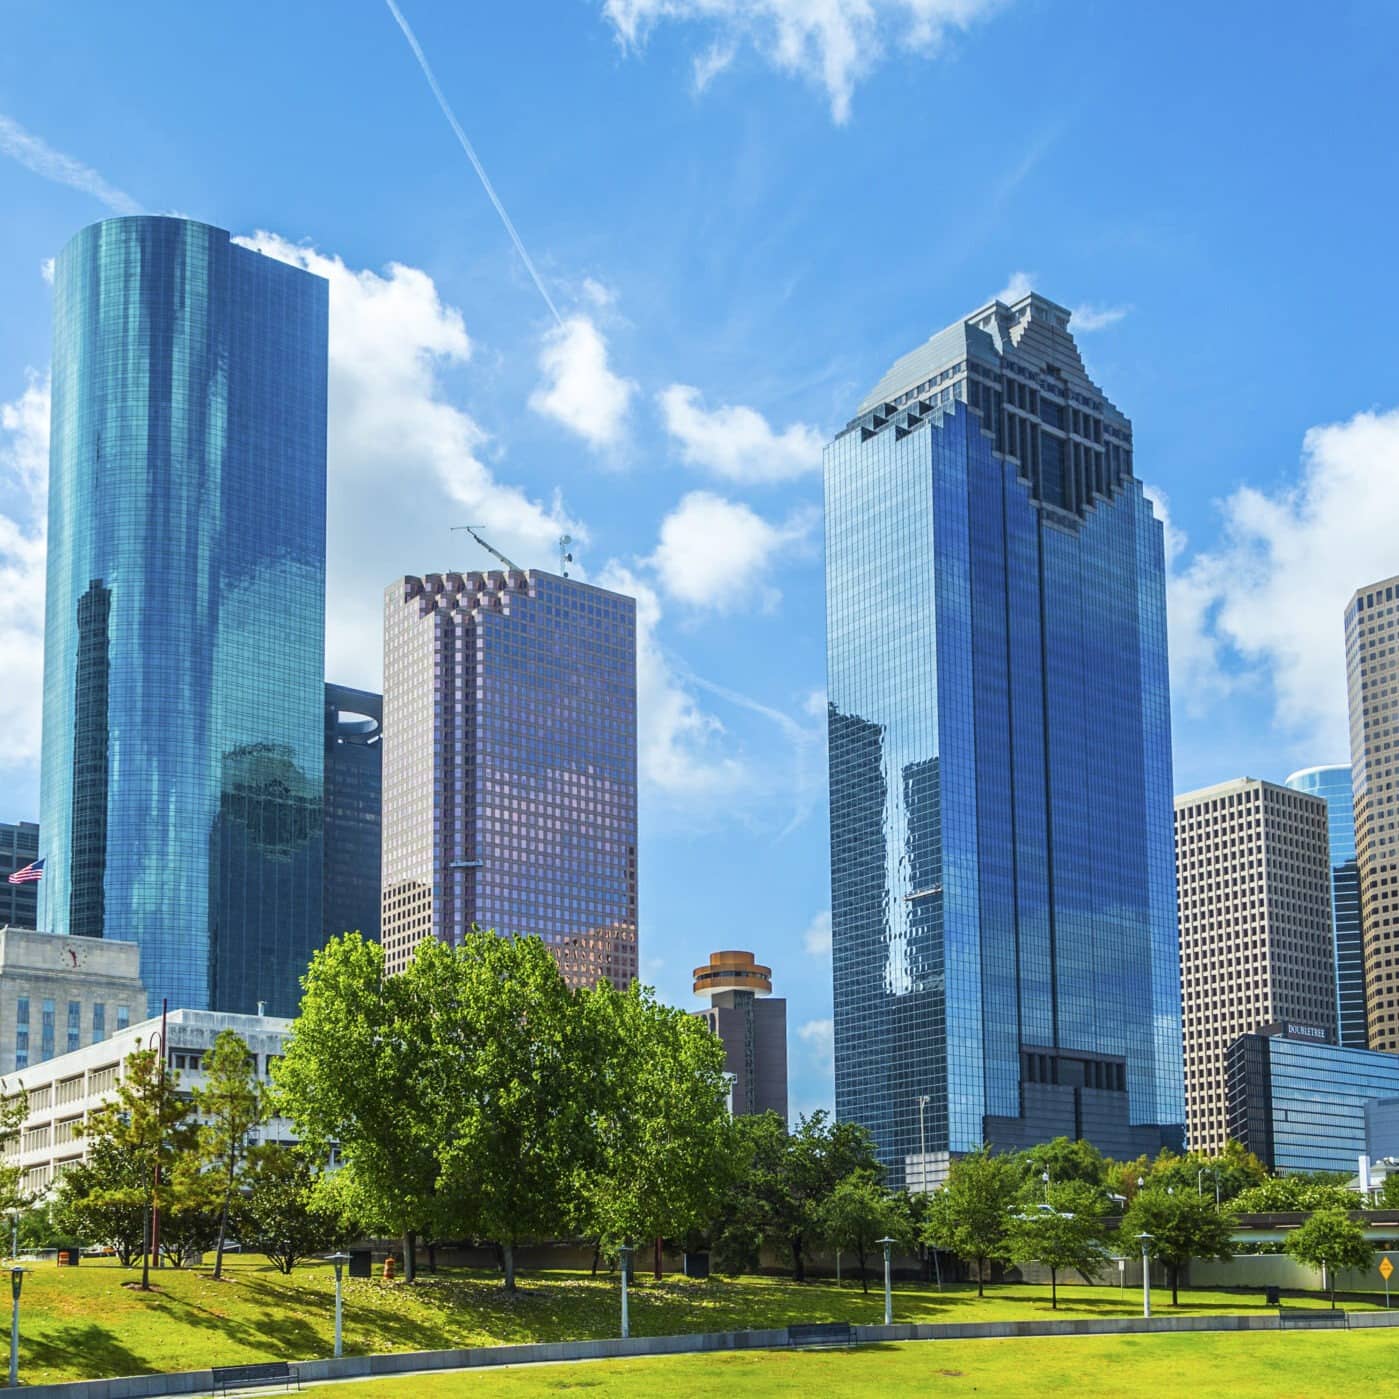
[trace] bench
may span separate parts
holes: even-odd
[[[1279,1307],[1278,1312],[1280,1329],[1299,1328],[1346,1328],[1346,1313],[1340,1309],[1299,1308]]]
[[[216,1367],[212,1370],[213,1392],[218,1395],[232,1390],[265,1386],[281,1383],[284,1387],[300,1389],[299,1375],[292,1370],[287,1361],[254,1363],[232,1366]]]
[[[792,1348],[854,1346],[856,1342],[854,1328],[847,1323],[812,1323],[788,1325],[788,1345]]]

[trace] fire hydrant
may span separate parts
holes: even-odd
[[[383,1281],[388,1282],[393,1281],[395,1276],[395,1258],[391,1255],[385,1258],[382,1275]]]

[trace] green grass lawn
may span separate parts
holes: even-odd
[[[1131,1394],[1156,1399],[1371,1399],[1382,1390],[1393,1362],[1394,1340],[1380,1332],[1318,1333],[1276,1332],[930,1342],[864,1347],[856,1351],[758,1352],[713,1354],[410,1376],[306,1389],[308,1399],[516,1399],[578,1391],[641,1399],[669,1393],[693,1399],[769,1396],[931,1395],[949,1398],[1072,1394],[1075,1399],[1118,1399]]]
[[[22,1376],[29,1382],[190,1369],[262,1359],[307,1359],[330,1355],[333,1329],[333,1276],[327,1264],[308,1265],[283,1278],[259,1257],[233,1257],[227,1262],[225,1281],[215,1283],[206,1269],[153,1272],[159,1290],[145,1295],[125,1285],[139,1281],[139,1272],[88,1260],[75,1270],[40,1264],[25,1277],[21,1313]],[[424,1276],[416,1286],[346,1279],[345,1348],[351,1354],[616,1335],[619,1315],[617,1278],[562,1272],[520,1275],[520,1294],[509,1299],[492,1273],[454,1271]],[[766,1278],[654,1281],[639,1277],[632,1290],[631,1325],[635,1335],[779,1327],[793,1321],[882,1322],[882,1292],[862,1294],[858,1284],[808,1283]],[[895,1289],[895,1320],[964,1322],[1051,1316],[1047,1287],[1011,1286],[992,1288],[982,1300],[972,1288],[906,1284]],[[1141,1295],[1133,1289],[1061,1287],[1058,1316],[1138,1315]],[[1264,1311],[1261,1291],[1239,1294],[1183,1292],[1180,1313]],[[1169,1294],[1156,1290],[1155,1311],[1169,1314]]]

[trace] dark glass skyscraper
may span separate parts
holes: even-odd
[[[571,985],[591,984],[603,977],[624,988],[637,974],[637,761],[635,600],[548,572],[511,570],[408,576],[390,585],[385,595],[382,937],[388,969],[402,970],[418,942],[430,934],[454,946],[473,924],[506,935],[538,935],[549,945]]]
[[[1349,765],[1330,765],[1305,769],[1288,776],[1286,786],[1324,799],[1327,805],[1331,872],[1332,916],[1337,997],[1339,1043],[1346,1047],[1364,1049],[1368,1047],[1360,889],[1355,834],[1352,770]]]
[[[951,1156],[988,1141],[1008,1149],[1061,1134],[1087,1137],[1119,1157],[1181,1139],[1183,1116],[1162,527],[1133,472],[1131,426],[1086,375],[1062,308],[1033,294],[1009,306],[995,301],[898,361],[827,450],[825,467],[836,1114],[869,1127],[896,1182],[935,1183]]]
[[[41,819],[46,903],[53,931],[137,942],[151,1005],[244,1012],[294,1013],[300,974],[321,936],[327,284],[306,272],[234,245],[224,230],[181,219],[145,216],[105,220],[78,233],[56,260]]]
[[[334,936],[354,930],[377,942],[380,934],[382,695],[327,683],[325,689],[324,922],[327,935]]]

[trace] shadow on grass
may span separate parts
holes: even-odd
[[[93,1379],[154,1373],[151,1364],[125,1345],[108,1329],[94,1322],[59,1326],[48,1330],[43,1336],[23,1338],[21,1345],[21,1372],[30,1367],[83,1379]]]

